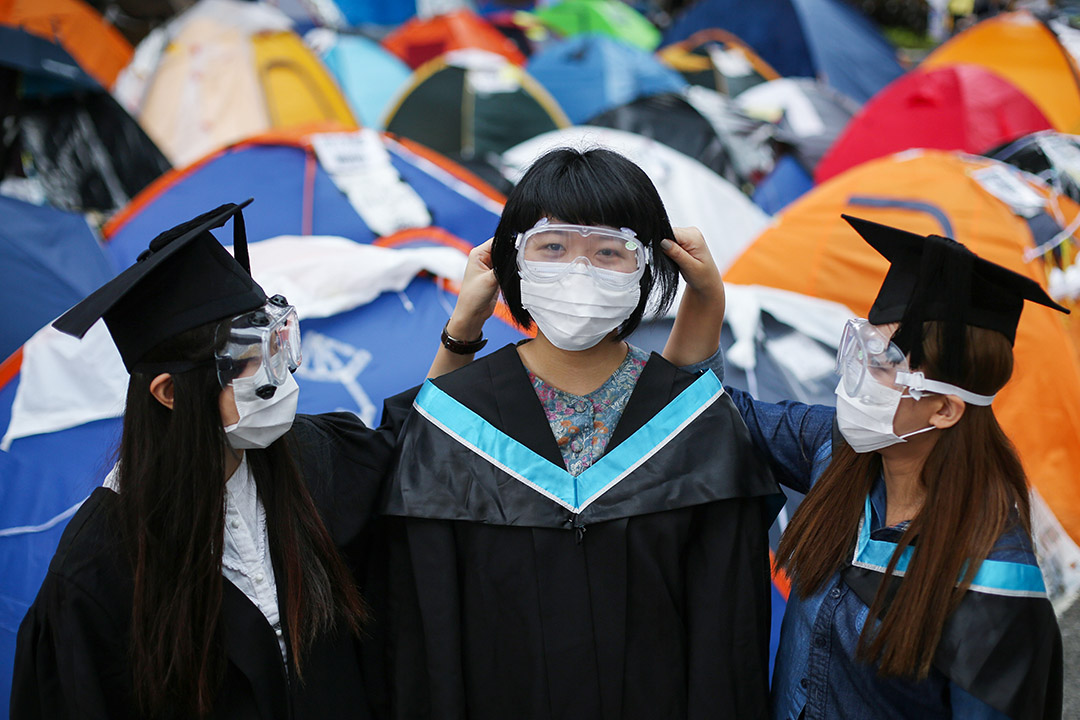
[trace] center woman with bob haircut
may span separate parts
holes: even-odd
[[[536,339],[505,347],[453,373],[426,382],[403,419],[397,462],[386,492],[386,607],[381,609],[392,716],[402,718],[756,718],[768,715],[770,584],[767,530],[782,499],[769,471],[755,456],[746,427],[714,372],[690,372],[626,342],[648,307],[663,310],[673,302],[680,266],[689,285],[681,307],[723,302],[723,287],[702,284],[694,259],[680,247],[654,185],[636,165],[612,151],[559,149],[539,158],[511,193],[495,234],[491,253],[494,277],[518,325],[536,329]],[[711,336],[678,323],[695,313],[681,311],[672,338]],[[704,360],[716,350],[719,327],[708,350],[676,361]],[[476,349],[470,338],[445,339],[465,353]]]

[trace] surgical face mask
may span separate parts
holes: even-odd
[[[580,351],[593,347],[625,321],[637,307],[640,297],[640,286],[636,283],[628,287],[616,287],[623,274],[574,262],[568,270],[562,270],[553,281],[539,282],[534,277],[545,275],[547,262],[521,261],[520,272],[521,305],[528,311],[542,333],[554,346],[567,351]],[[604,273],[611,273],[613,277],[604,278]]]
[[[230,446],[237,450],[266,448],[290,429],[296,416],[299,387],[290,373],[270,398],[264,399],[258,395],[259,381],[255,376],[235,378],[232,382],[239,421],[224,428]]]
[[[871,379],[862,383],[858,397],[853,397],[848,393],[843,377],[836,387],[837,402],[836,406],[838,427],[846,442],[858,453],[871,452],[904,442],[910,437],[936,429],[932,426],[899,436],[895,434],[893,427],[895,415],[903,395],[902,391],[881,384]]]

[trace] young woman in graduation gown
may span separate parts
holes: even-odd
[[[1028,720],[1061,717],[1062,673],[1061,638],[1036,560],[1032,539],[1028,485],[1018,456],[994,417],[990,402],[1010,378],[1013,362],[1011,346],[1025,299],[1061,310],[1034,281],[986,261],[950,239],[917,235],[855,218],[846,219],[891,265],[867,319],[849,321],[838,355],[837,407],[760,403],[738,389],[728,388],[758,448],[764,452],[781,482],[806,495],[785,530],[776,557],[793,582],[784,618],[772,686],[773,718],[811,720],[854,718],[970,718]]]
[[[68,524],[42,586],[18,633],[11,703],[11,718],[362,718],[371,716],[357,640],[368,615],[347,561],[362,557],[381,482],[391,457],[393,439],[368,428],[348,413],[295,417],[297,386],[290,373],[300,361],[295,313],[279,295],[269,299],[250,276],[240,207],[228,204],[158,236],[138,262],[56,322],[57,329],[80,336],[102,316],[131,375],[116,469],[105,486],[94,491]],[[235,260],[208,232],[233,216]],[[461,364],[452,354],[442,361]]]
[[[386,518],[383,605],[376,608],[385,637],[389,712],[395,718],[759,718],[767,715],[770,600],[767,530],[779,503],[778,487],[754,453],[739,414],[713,372],[688,372],[626,343],[651,298],[661,308],[671,302],[677,278],[675,236],[656,191],[643,172],[620,155],[599,150],[557,150],[536,161],[509,196],[492,245],[493,274],[517,323],[537,330],[536,339],[505,348],[422,387],[406,419],[383,507]],[[676,359],[702,360],[717,350],[720,321],[710,330],[676,326],[689,349]],[[722,302],[722,284],[697,285],[691,262],[685,304]],[[711,348],[695,353],[695,339],[711,336]]]

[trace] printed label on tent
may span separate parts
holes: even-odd
[[[750,76],[753,72],[753,67],[741,48],[725,49],[715,44],[707,45],[707,51],[712,62],[715,66],[724,76],[733,78]]]
[[[972,171],[970,175],[987,191],[1009,206],[1017,214],[1026,218],[1032,217],[1040,212],[1044,207],[1046,203],[1045,199],[1030,187],[1012,171],[1000,164]]]
[[[335,338],[312,331],[303,332],[304,361],[295,372],[301,379],[320,382],[340,383],[356,404],[356,409],[339,407],[338,411],[354,412],[366,424],[373,427],[375,423],[377,408],[358,380],[359,375],[365,370],[372,358],[372,353],[362,348],[356,347]]]
[[[1066,174],[1080,184],[1080,148],[1070,136],[1043,135],[1036,138],[1037,144],[1046,156],[1054,170]]]
[[[431,217],[423,200],[398,174],[378,133],[370,128],[355,132],[318,134],[312,137],[312,144],[319,161],[359,215],[372,231],[381,236],[388,235],[403,229],[430,226]]]
[[[477,95],[490,95],[516,92],[521,86],[515,66],[507,62],[502,62],[497,65],[490,65],[475,67],[470,67],[466,75],[466,81],[470,90]]]

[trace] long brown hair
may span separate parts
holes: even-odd
[[[222,609],[226,441],[219,408],[220,386],[211,364],[173,375],[174,409],[164,408],[150,393],[151,374],[131,374],[119,454],[117,521],[130,557],[134,580],[130,642],[135,699],[141,713],[149,717],[206,715],[210,712],[224,674],[225,657],[219,624]],[[289,435],[264,450],[246,450],[246,457],[265,508],[271,554],[275,565],[295,676],[301,680],[302,657],[315,637],[342,625],[355,634],[365,618],[364,605],[353,580],[321,520],[299,472]],[[157,346],[146,361],[209,360],[222,335],[219,322],[183,333]]]
[[[869,618],[881,618],[880,627],[868,620],[859,642],[858,659],[879,664],[880,675],[926,678],[947,617],[958,605],[983,560],[1011,522],[1018,522],[1030,537],[1030,508],[1027,480],[1016,451],[1000,427],[991,407],[967,405],[958,423],[941,431],[921,470],[920,481],[926,493],[922,508],[903,534],[885,572],[888,580],[904,550],[917,540],[910,563],[894,597],[886,603],[889,582],[882,582],[871,606]],[[876,453],[858,454],[845,444],[834,449],[832,462],[805,498],[784,533],[777,552],[777,562],[791,576],[793,589],[802,599],[814,594],[850,560],[866,496],[881,470],[881,457]],[[927,322],[925,329],[923,372],[928,376],[980,394],[995,394],[1008,380],[1012,371],[1012,349],[1004,334],[968,325],[963,367],[952,377],[944,376],[938,366],[944,336],[941,323]]]

